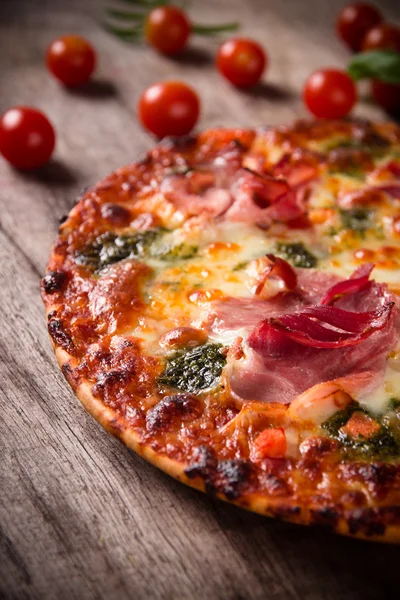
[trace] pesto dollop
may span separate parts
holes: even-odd
[[[141,232],[136,232],[132,234],[127,234],[117,235],[111,232],[105,233],[99,236],[92,242],[80,250],[75,253],[75,262],[92,270],[98,272],[110,265],[125,259],[142,257],[145,253],[147,248],[154,242],[159,235],[159,230],[148,230]]]
[[[344,228],[360,233],[364,233],[368,229],[372,227],[373,223],[372,224],[373,211],[361,207],[357,207],[352,209],[339,211],[341,222]]]
[[[317,266],[317,259],[305,246],[302,242],[288,243],[278,242],[276,246],[278,255],[287,260],[295,267],[306,268],[313,268]]]
[[[330,437],[336,439],[342,444],[346,451],[350,456],[358,458],[377,459],[384,459],[397,458],[400,454],[400,447],[388,420],[386,415],[380,419],[363,409],[357,402],[353,402],[344,409],[335,413],[335,414],[322,424],[322,427]],[[349,435],[342,430],[352,415],[357,412],[362,413],[371,417],[380,424],[380,428],[378,432],[369,438],[360,437],[353,437]],[[392,409],[389,405],[389,411]]]
[[[226,362],[226,358],[221,344],[207,344],[190,349],[180,349],[167,359],[167,363],[164,371],[158,379],[158,384],[188,392],[194,392],[215,387],[219,380],[223,368]]]
[[[151,258],[163,261],[186,260],[197,255],[198,247],[183,243],[175,245],[168,243],[163,243],[163,238],[168,231],[162,228],[117,235],[111,232],[102,234],[89,244],[75,253],[75,264],[83,265],[98,274],[105,268],[120,261],[127,259]]]

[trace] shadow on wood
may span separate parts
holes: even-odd
[[[51,184],[58,187],[70,187],[75,185],[79,179],[78,174],[70,169],[66,164],[56,159],[50,159],[48,163],[37,169],[30,171],[18,171],[19,175],[28,180]]]
[[[257,571],[263,570],[263,564],[279,561],[279,556],[262,555],[262,550],[270,545],[279,549],[284,558],[284,564],[298,568],[307,573],[309,584],[322,591],[326,582],[332,587],[332,582],[337,580],[337,593],[344,587],[353,590],[352,600],[390,598],[398,597],[394,593],[397,577],[392,565],[400,560],[400,550],[398,546],[387,545],[338,536],[322,528],[308,527],[277,521],[244,511],[234,506],[224,504],[213,500],[214,513],[218,524],[229,538],[228,543],[240,550],[243,560],[250,566],[258,563]],[[296,589],[301,598],[307,596],[306,590]],[[329,598],[335,598],[335,589],[330,589]],[[367,587],[369,591],[368,597],[364,594]]]
[[[97,99],[101,100],[109,98],[115,98],[118,94],[118,90],[114,83],[111,82],[111,81],[99,79],[94,79],[89,81],[85,84],[81,86],[74,88],[66,88],[66,90],[69,94],[82,97],[85,97],[96,100]]]
[[[241,92],[246,95],[256,98],[263,98],[272,102],[281,102],[285,100],[293,99],[296,95],[292,90],[277,85],[273,83],[268,82],[261,82],[250,88],[236,88]]]
[[[183,52],[177,55],[173,56],[166,57],[173,62],[183,64],[181,65],[196,66],[203,66],[208,65],[212,63],[214,59],[213,53],[198,47],[193,47],[191,46],[186,48]]]

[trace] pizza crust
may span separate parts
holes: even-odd
[[[109,433],[118,439],[137,454],[151,464],[183,484],[202,492],[206,492],[206,487],[203,480],[199,477],[191,479],[184,473],[189,463],[183,463],[156,452],[150,447],[142,443],[137,432],[123,423],[123,419],[114,411],[105,405],[98,399],[93,396],[89,382],[82,382],[73,390],[87,412]],[[272,508],[279,506],[279,501],[272,502],[261,495],[253,494],[247,494],[234,501],[228,500],[224,495],[217,493],[216,496],[221,500],[267,517],[275,518]],[[400,543],[400,527],[387,527],[383,535],[366,535],[362,533],[350,534],[347,520],[342,517],[338,521],[334,531],[339,534],[349,536],[368,541],[375,541],[396,544]],[[309,526],[312,522],[309,512],[303,507],[297,517],[285,519],[295,523]],[[61,369],[64,365],[68,365],[75,360],[61,348],[55,348],[56,359]]]
[[[140,432],[134,429],[121,413],[107,406],[92,384],[96,379],[90,371],[88,375],[69,376],[75,369],[79,372],[80,360],[75,357],[82,356],[89,343],[80,330],[75,337],[82,347],[75,347],[74,336],[64,329],[62,319],[57,312],[64,301],[54,303],[53,292],[60,293],[64,282],[50,279],[48,283],[50,294],[44,293],[52,340],[58,363],[75,393],[87,411],[110,433],[147,461],[184,484],[203,492],[210,492],[213,496],[262,515],[308,525],[321,525],[338,533],[367,540],[394,543],[400,543],[400,525],[386,524],[382,531],[379,513],[374,514],[374,501],[368,501],[357,514],[357,504],[348,504],[352,512],[338,506],[332,521],[328,506],[317,500],[315,506],[307,503],[307,493],[300,498],[261,493],[240,489],[233,498],[208,483],[207,477],[195,473],[188,477],[187,471],[192,466],[189,462],[172,458],[162,451],[155,451],[150,442],[144,442]],[[71,251],[65,239],[72,234],[76,236],[71,248],[82,247],[98,225],[100,208],[106,205],[111,216],[121,221],[124,215],[124,194],[129,195],[134,187],[145,182],[150,163],[157,172],[159,162],[171,160],[171,153],[176,152],[181,159],[181,151],[198,160],[198,146],[204,143],[208,153],[240,138],[243,144],[250,146],[254,138],[254,131],[217,131],[201,133],[197,138],[180,141],[177,146],[167,144],[158,148],[142,162],[119,170],[88,192],[72,210],[62,233],[53,250],[48,269],[51,274],[62,272],[66,264],[71,273],[76,266],[71,259]],[[118,319],[120,315],[115,314],[113,303],[118,304],[122,297],[126,300],[126,295],[106,297],[109,289],[105,284],[102,302],[98,304],[104,312],[102,324],[107,324],[107,319]],[[293,138],[297,144],[298,139],[313,134],[315,125],[303,126],[294,129]],[[138,201],[140,211],[156,223],[151,207],[146,199]],[[119,211],[112,215],[112,189],[118,188]],[[394,511],[397,523],[397,512],[400,507],[393,502],[376,507]],[[332,125],[328,123],[325,127],[334,129],[348,128],[348,124]],[[397,136],[400,144],[400,131],[388,129],[390,135]],[[380,492],[380,482],[372,481],[374,487]],[[364,521],[363,509],[370,512]],[[342,483],[340,491],[346,491],[346,484]],[[392,286],[396,292],[399,285],[394,282]],[[277,137],[287,134],[278,131]],[[375,497],[367,491],[367,498]],[[238,150],[240,143],[234,150]],[[355,519],[360,521],[354,524]]]

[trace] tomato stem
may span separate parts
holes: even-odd
[[[107,16],[112,22],[106,21],[103,24],[106,29],[113,34],[127,41],[138,41],[142,36],[145,22],[147,17],[153,9],[162,6],[167,6],[172,3],[168,0],[120,0],[123,2],[130,5],[133,9],[106,8],[105,11]],[[214,25],[208,25],[192,24],[191,29],[193,33],[206,36],[220,33],[237,31],[241,25],[237,22],[233,22]],[[177,6],[185,7],[187,3],[183,0],[182,2],[174,2],[173,4]],[[127,27],[122,27],[125,22]],[[132,23],[132,27],[128,26]]]
[[[212,35],[220,32],[231,31],[237,31],[239,28],[239,23],[235,22],[213,26],[192,24],[192,31],[199,35]]]

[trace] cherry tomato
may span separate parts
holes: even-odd
[[[261,46],[253,40],[242,38],[234,38],[223,43],[218,51],[216,61],[219,70],[223,76],[236,86],[241,87],[249,87],[255,85],[259,80],[267,64],[267,58],[266,54]]]
[[[175,81],[168,81],[152,85],[144,92],[139,100],[138,109],[139,118],[144,127],[160,138],[169,135],[184,135],[190,132],[198,120],[200,109],[200,104],[198,96],[193,89],[183,83]]]
[[[185,46],[191,31],[191,25],[184,11],[174,6],[159,6],[150,11],[145,22],[145,36],[149,44],[155,48],[160,52],[166,54],[175,54],[181,52]]]
[[[374,98],[377,103],[384,109],[390,113],[400,114],[400,84],[392,84],[376,80],[371,82],[371,91]]]
[[[400,28],[387,24],[381,24],[369,30],[365,36],[362,45],[362,51],[381,49],[391,49],[400,52]]]
[[[319,118],[341,118],[347,115],[351,110],[357,99],[357,93],[355,85],[353,81],[345,72],[334,69],[327,69],[314,72],[307,80],[304,89],[303,95],[305,104],[313,115]]]
[[[39,167],[46,163],[52,154],[55,144],[55,133],[53,127],[47,118],[41,111],[28,107],[20,106],[11,108],[4,113],[0,119],[0,151],[4,158],[14,166],[20,169],[34,169]]]
[[[366,33],[373,27],[382,21],[382,16],[379,10],[372,5],[365,3],[356,3],[346,6],[340,13],[337,20],[337,33],[348,46],[354,51],[359,51]]]
[[[90,43],[82,37],[74,35],[67,35],[56,39],[51,43],[47,51],[46,58],[48,68],[52,74],[66,86],[71,87],[79,86],[87,82],[94,70],[96,62],[96,55],[94,50]]]

